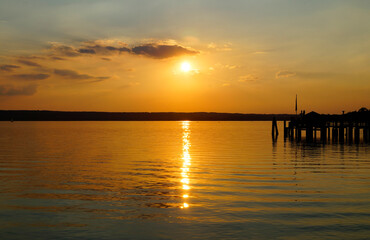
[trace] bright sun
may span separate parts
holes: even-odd
[[[183,62],[181,65],[181,71],[185,72],[189,72],[191,70],[191,66],[190,63],[186,62]]]

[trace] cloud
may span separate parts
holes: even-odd
[[[144,45],[138,46],[132,48],[132,53],[139,55],[142,55],[153,58],[160,59],[168,58],[183,55],[194,55],[200,52],[190,50],[181,46],[177,45],[163,45],[148,44]]]
[[[101,46],[97,45],[93,47],[96,49],[102,49],[114,52],[120,52],[118,53],[125,52],[130,52],[132,51],[128,48],[126,47],[122,47],[106,46]]]
[[[82,53],[85,54],[83,53],[88,54],[95,54],[96,52],[92,49],[85,49],[83,48],[78,50],[79,53]]]
[[[51,59],[56,60],[61,60],[62,61],[63,60],[67,60],[65,58],[57,57],[53,56],[52,58],[51,56]]]
[[[231,70],[237,68],[237,66],[235,65],[225,65],[225,68]]]
[[[213,70],[216,69],[223,69],[232,70],[237,68],[240,66],[226,64],[226,65],[220,63],[216,63],[214,66]]]
[[[276,73],[276,78],[287,78],[291,77],[296,76],[296,73],[295,72],[287,71],[280,71]]]
[[[0,71],[10,72],[14,70],[15,69],[20,68],[20,66],[14,65],[0,65]]]
[[[21,56],[18,58],[22,59],[26,59],[31,60],[29,59],[36,60],[34,59],[42,60],[46,58],[42,56],[32,55],[30,56]]]
[[[247,74],[249,75],[240,76],[238,81],[241,82],[248,82],[255,81],[259,79],[258,77],[252,74]]]
[[[119,47],[107,45],[95,44],[96,45],[86,46],[78,50],[80,53],[87,54],[91,54],[108,55],[119,54],[123,52],[127,52],[130,53],[131,51],[130,49],[124,46],[121,46]]]
[[[57,43],[51,43],[50,49],[48,50],[52,52],[52,56],[53,58],[64,57],[76,57],[86,55],[94,55],[92,54],[101,55],[110,55],[119,54],[122,52],[131,52],[131,49],[128,48],[124,46],[114,46],[108,45],[98,44],[94,42],[87,42],[82,44],[83,45],[78,48],[77,48],[70,46],[64,45]]]
[[[342,76],[338,73],[326,72],[309,72],[297,71],[293,72],[289,71],[280,71],[276,73],[276,78],[281,78],[298,77],[304,79],[315,79],[330,78]]]
[[[82,47],[77,50],[71,47],[68,49],[63,49],[64,53],[68,50],[67,52],[69,55],[76,56],[79,54],[90,54],[109,55],[125,53],[128,53],[136,55],[141,55],[153,58],[160,59],[168,58],[183,55],[193,55],[198,53],[197,51],[191,50],[184,47],[178,45],[160,44],[147,44],[143,45],[135,46],[130,49],[130,48],[126,46],[122,46],[124,43],[120,43],[121,46],[116,46],[99,44],[94,44],[90,45],[86,45]]]
[[[17,96],[21,95],[28,96],[35,94],[37,91],[37,85],[29,85],[21,87],[16,87],[9,85],[0,85],[0,96]]]
[[[72,70],[62,69],[54,69],[54,74],[67,79],[84,80],[91,80],[102,81],[108,79],[110,78],[108,77],[96,77],[86,74],[81,74],[77,72]]]
[[[209,43],[207,47],[210,49],[212,49],[218,51],[230,51],[233,49],[231,48],[232,44],[230,43],[221,44],[217,44],[212,42],[210,43]]]
[[[30,80],[28,81],[42,80],[46,79],[51,75],[45,74],[15,74],[17,75],[12,75],[12,78],[19,80]]]
[[[27,66],[36,67],[43,67],[39,64],[31,61],[25,60],[20,60],[22,59],[18,60],[17,61],[17,62]]]
[[[69,46],[63,45],[56,43],[51,43],[51,45],[49,49],[53,54],[57,55],[57,57],[61,56],[68,57],[76,57],[82,55],[74,48]],[[55,57],[54,55],[53,57]]]
[[[177,56],[186,55],[194,55],[200,52],[190,49],[186,48],[182,46],[171,43],[161,42],[147,44],[129,47],[125,43],[116,41],[93,41],[91,42],[86,42],[82,43],[79,47],[68,46],[57,43],[52,43],[49,49],[52,58],[69,57],[76,57],[86,55],[100,55],[104,56],[109,55],[115,55],[123,53],[127,53],[137,55],[141,55],[152,58],[159,59],[163,59]]]

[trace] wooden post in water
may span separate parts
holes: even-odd
[[[321,125],[321,129],[320,136],[322,142],[326,142],[326,131],[327,133],[326,127],[326,123],[322,123]]]
[[[348,127],[347,138],[349,144],[351,144],[353,141],[353,127],[352,122],[350,122]]]
[[[291,140],[295,139],[294,138],[294,132],[295,122],[294,124],[293,119],[291,119],[290,123],[291,123],[289,131],[290,139]]]
[[[354,134],[355,136],[354,138],[356,139],[354,139],[356,144],[358,144],[360,141],[360,129],[358,124],[356,121],[355,126]]]
[[[272,136],[273,138],[277,138],[279,134],[277,124],[276,118],[274,117],[273,116],[272,127]]]
[[[297,123],[295,130],[295,136],[297,141],[300,141],[301,135],[301,130],[299,125]]]
[[[329,125],[327,129],[327,137],[328,143],[330,140],[330,129],[331,131],[330,126],[330,122]]]
[[[337,122],[335,122],[333,127],[332,130],[332,140],[333,142],[337,142],[338,138],[338,135]]]
[[[287,136],[287,131],[286,124],[286,120],[284,120],[284,140]]]
[[[369,136],[370,138],[369,133],[369,123],[365,123],[365,126],[363,130],[363,134],[364,142],[366,142],[366,144],[369,140]]]
[[[344,143],[344,125],[343,121],[340,122],[339,131],[339,141],[340,143]]]
[[[313,140],[313,127],[309,124],[307,124],[306,129],[306,141],[308,142],[312,142]]]

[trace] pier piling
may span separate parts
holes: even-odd
[[[344,142],[344,124],[341,120],[339,127],[339,142],[342,143]]]
[[[327,131],[326,128],[325,124],[322,124],[320,131],[320,138],[322,142],[326,142],[327,137],[326,136]]]
[[[353,142],[353,126],[351,122],[348,127],[347,137],[349,145],[350,144]]]
[[[338,140],[338,132],[337,123],[335,122],[333,127],[332,130],[332,140],[333,142],[337,142]]]
[[[356,121],[354,133],[355,137],[354,137],[356,145],[357,144],[358,144],[360,140],[360,129],[358,124]]]
[[[286,120],[284,120],[284,140],[287,136],[287,133]]]
[[[274,117],[273,116],[272,127],[272,136],[273,138],[277,138],[279,134],[277,124],[276,118]]]

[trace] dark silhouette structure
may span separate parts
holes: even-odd
[[[284,119],[284,139],[300,141],[302,140],[302,132],[305,132],[305,142],[314,142],[319,141],[323,143],[330,142],[349,143],[369,142],[370,138],[370,111],[365,108],[361,108],[360,110],[340,115],[324,115],[313,112],[306,114],[303,111],[299,116],[291,118],[287,125]]]

